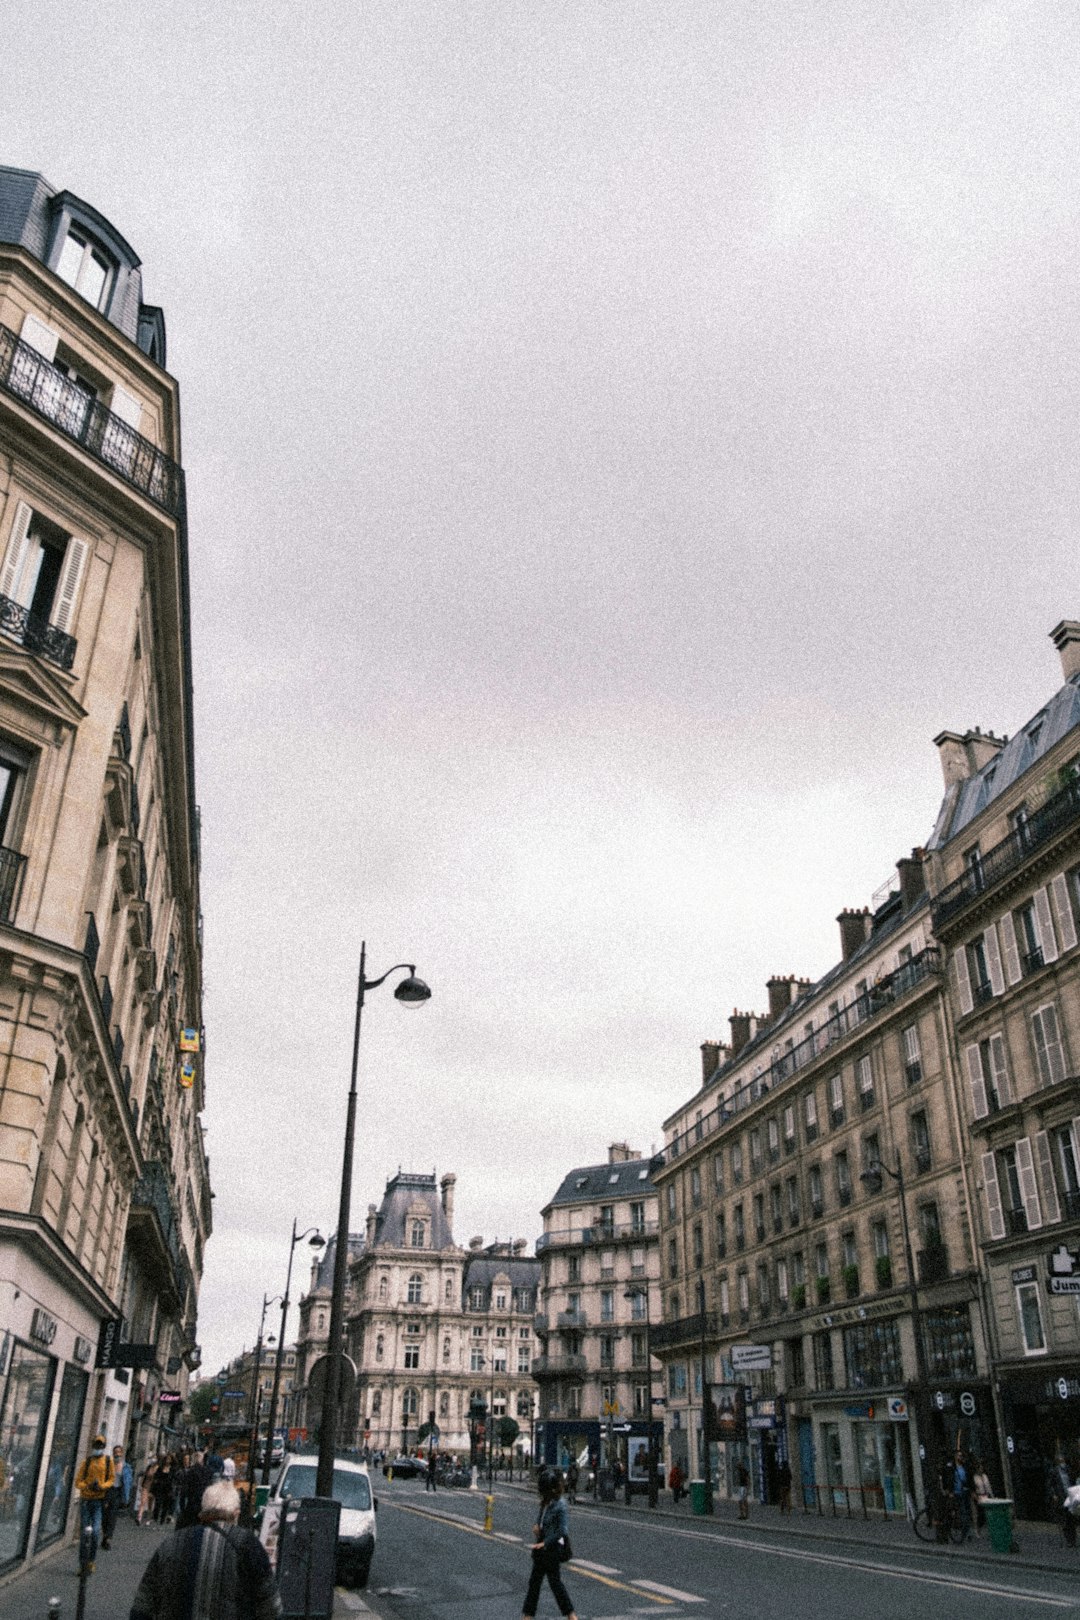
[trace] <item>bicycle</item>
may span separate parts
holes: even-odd
[[[912,1521],[914,1533],[920,1540],[928,1542],[950,1541],[958,1546],[964,1539],[965,1534],[955,1500],[948,1498],[943,1505],[943,1511],[936,1515],[927,1506],[920,1510]],[[945,1533],[941,1534],[943,1528]]]

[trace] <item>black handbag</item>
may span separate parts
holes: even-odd
[[[568,1535],[560,1538],[559,1544],[558,1557],[559,1563],[565,1563],[571,1560],[573,1556],[570,1539]]]

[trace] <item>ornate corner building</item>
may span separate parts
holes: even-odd
[[[525,1254],[525,1240],[488,1244],[477,1237],[464,1249],[453,1238],[455,1176],[400,1172],[388,1181],[380,1206],[370,1205],[364,1235],[350,1238],[345,1346],[355,1371],[351,1406],[343,1422],[344,1443],[392,1453],[419,1445],[433,1419],[440,1449],[466,1455],[470,1448],[469,1406],[475,1398],[484,1402],[491,1420],[511,1419],[520,1432],[513,1443],[531,1450],[535,1397],[532,1370],[539,1263]],[[333,1255],[331,1246],[312,1270],[312,1287],[301,1303],[296,1410],[301,1430],[318,1427],[318,1366],[327,1349]]]
[[[65,1534],[76,1456],[95,1427],[139,1457],[153,1449],[196,1359],[196,1301],[211,1218],[208,1169],[202,1136],[202,1044],[198,818],[194,789],[187,541],[177,385],[166,369],[162,311],[143,303],[140,260],[118,231],[90,205],[27,171],[0,167],[0,1464],[0,1576],[17,1568]]]

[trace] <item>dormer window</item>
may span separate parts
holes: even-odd
[[[416,1219],[411,1222],[410,1239],[411,1248],[423,1248],[425,1245],[425,1221]]]
[[[94,243],[86,233],[72,227],[65,238],[56,267],[57,272],[62,279],[97,309],[102,309],[114,265],[101,248]]]

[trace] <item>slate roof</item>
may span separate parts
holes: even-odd
[[[410,1248],[407,1221],[413,1206],[419,1203],[425,1206],[431,1221],[430,1249],[440,1250],[455,1247],[452,1229],[443,1209],[435,1175],[400,1172],[389,1180],[376,1219],[375,1235],[372,1247]]]
[[[320,1255],[317,1270],[314,1274],[314,1280],[311,1286],[311,1291],[318,1289],[332,1289],[333,1283],[334,1258],[337,1239],[335,1232],[328,1240]],[[358,1259],[365,1246],[365,1240],[363,1234],[350,1234],[348,1242],[348,1256],[350,1263]]]
[[[928,848],[939,849],[955,837],[1075,727],[1080,726],[1080,678],[1079,674],[1071,677],[1039,712],[1029,720],[982,769],[946,792]]]
[[[554,1196],[544,1208],[543,1213],[552,1208],[589,1202],[604,1201],[642,1195],[655,1190],[651,1177],[651,1160],[640,1159],[583,1167],[572,1170],[564,1179]]]
[[[463,1292],[477,1285],[489,1288],[497,1276],[507,1276],[513,1289],[536,1289],[539,1285],[541,1273],[540,1261],[527,1255],[498,1254],[492,1255],[483,1250],[469,1256],[465,1263],[463,1275]]]

